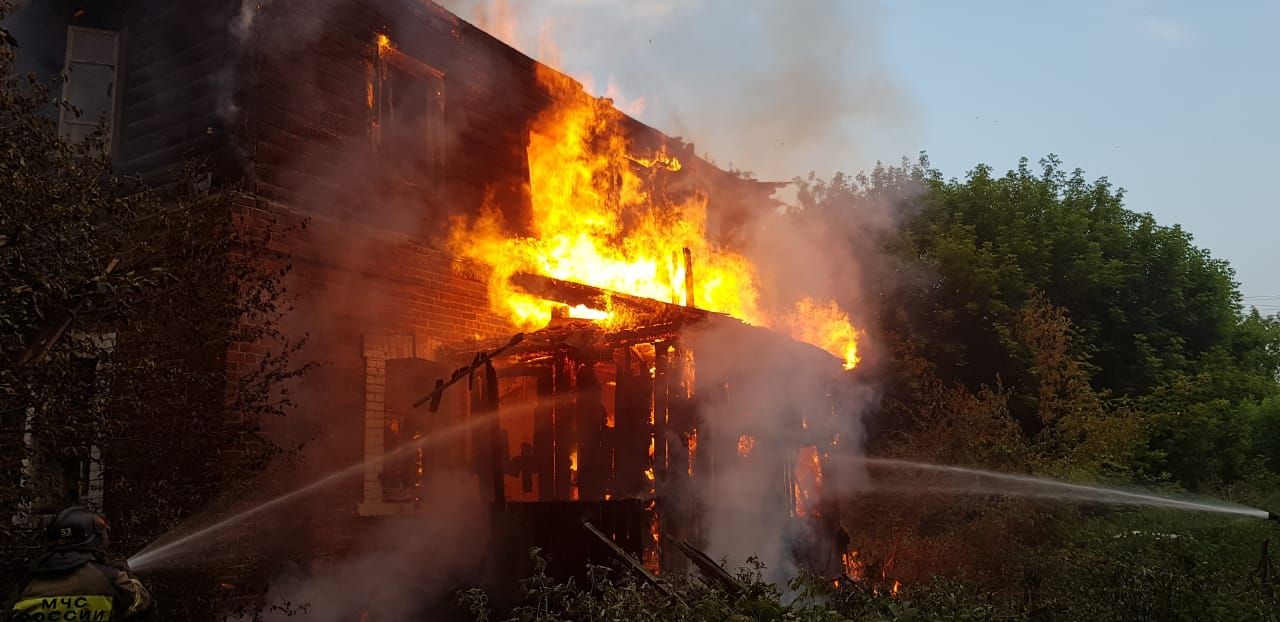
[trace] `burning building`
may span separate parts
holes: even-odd
[[[851,427],[838,405],[839,378],[857,364],[857,331],[833,301],[762,301],[755,267],[733,244],[751,213],[775,208],[774,185],[724,171],[697,155],[693,145],[632,119],[567,76],[535,61],[427,0],[217,1],[198,3],[57,1],[47,4],[44,28],[65,43],[66,98],[107,120],[118,169],[161,183],[194,158],[211,186],[234,184],[243,228],[295,227],[276,246],[292,263],[290,333],[311,335],[306,354],[326,364],[303,379],[296,416],[262,425],[282,446],[306,446],[295,482],[363,461],[362,478],[304,499],[306,524],[271,544],[294,550],[350,551],[381,519],[438,513],[450,500],[430,497],[426,480],[441,472],[476,490],[494,511],[498,545],[516,551],[537,545],[568,567],[606,555],[580,527],[584,518],[655,571],[684,565],[671,543],[680,540],[719,551],[715,521],[747,517],[773,531],[808,528],[828,534],[819,547],[788,552],[822,572],[840,572],[837,506],[821,493],[835,475],[827,456]],[[229,376],[254,365],[272,343],[236,343],[224,357]],[[67,117],[62,131],[75,139],[79,122]],[[448,432],[450,442],[422,442]]]

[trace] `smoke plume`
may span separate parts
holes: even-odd
[[[485,506],[474,486],[459,484],[472,480],[467,475],[442,474],[429,478],[425,485],[424,498],[448,500],[448,505],[436,505],[421,516],[390,518],[361,545],[367,551],[355,557],[332,561],[318,560],[305,567],[294,567],[279,574],[273,581],[266,600],[269,608],[263,616],[266,621],[299,619],[317,622],[347,622],[355,620],[399,620],[430,619],[432,611],[451,597],[450,588],[478,583],[482,576],[489,529]]]
[[[885,62],[881,39],[882,17],[877,3],[834,0],[779,2],[768,0],[697,0],[618,3],[595,0],[544,0],[518,3],[478,0],[448,0],[441,4],[477,24],[500,25],[501,39],[585,82],[594,75],[597,95],[606,95],[605,86],[613,83],[612,96],[647,102],[638,118],[672,135],[682,136],[724,166],[751,171],[763,179],[787,180],[814,170],[826,176],[835,171],[868,168],[878,159],[893,160],[916,149],[917,116],[912,101]],[[554,49],[560,58],[547,58],[547,49]]]
[[[648,106],[626,110],[669,134],[681,134],[719,162],[772,179],[789,179],[808,172],[866,168],[879,157],[898,158],[903,137],[909,142],[914,116],[910,102],[883,61],[879,40],[880,18],[876,5],[828,1],[780,3],[763,0],[617,3],[562,0],[520,3],[454,0],[444,5],[518,48],[569,73],[598,95],[647,101]],[[703,419],[751,431],[755,459],[718,464],[706,495],[707,511],[704,533],[711,554],[737,565],[757,555],[779,580],[789,576],[810,534],[795,532],[777,465],[796,462],[795,448],[815,438],[840,438],[839,453],[861,454],[863,419],[879,398],[873,374],[864,372],[833,388],[828,382],[834,371],[783,346],[743,343],[735,334],[711,329],[686,334],[697,356],[698,376],[734,377],[730,401],[704,403]],[[862,351],[876,358],[874,295],[892,279],[880,250],[882,238],[896,226],[898,203],[914,191],[908,186],[840,198],[838,209],[807,215],[767,211],[748,213],[735,237],[758,272],[762,305],[771,317],[785,317],[797,300],[836,301],[863,332]],[[845,471],[825,473],[828,495],[855,491],[866,479],[856,461],[832,460]],[[713,434],[708,440],[715,455],[733,454],[738,436]],[[592,82],[609,84],[607,92],[592,88]],[[811,423],[807,430],[795,424],[803,417]],[[833,402],[840,416],[829,417]]]
[[[766,565],[766,578],[781,584],[796,574],[798,562],[823,573],[836,574],[840,564],[829,536],[807,530],[803,521],[793,521],[794,500],[787,495],[789,468],[798,464],[797,448],[816,442],[816,451],[861,455],[863,428],[861,418],[879,396],[874,384],[850,380],[833,385],[832,378],[838,366],[777,340],[744,341],[737,331],[712,327],[687,330],[684,336],[697,355],[696,364],[698,377],[732,378],[725,400],[703,400],[699,414],[711,431],[704,450],[718,456],[736,456],[743,448],[738,431],[751,439],[749,457],[717,461],[705,493],[704,538],[712,558],[725,560],[730,568],[743,565],[753,556]],[[822,494],[836,497],[858,489],[867,480],[861,467],[836,470],[830,466],[822,472]],[[831,460],[831,464],[854,464],[858,462]],[[832,439],[838,439],[837,447],[829,447]]]

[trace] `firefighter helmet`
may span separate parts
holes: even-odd
[[[108,525],[103,517],[80,506],[65,508],[46,528],[46,548],[53,551],[76,551],[97,552],[102,550],[106,545]]]

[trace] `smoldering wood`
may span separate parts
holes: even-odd
[[[700,496],[705,496],[707,483],[714,477],[717,464],[736,453],[736,443],[729,440],[718,442],[717,438],[731,422],[722,420],[715,420],[704,414],[710,412],[724,412],[728,400],[727,389],[723,379],[711,378],[706,372],[695,375],[692,412],[695,418],[692,424],[697,434],[697,450],[693,458],[695,473],[699,476]]]
[[[668,416],[667,427],[668,455],[668,481],[681,485],[690,477],[690,455],[689,442],[694,430],[694,414],[689,388],[685,383],[689,362],[686,357],[687,347],[683,342],[676,342],[671,357],[671,367],[668,374]]]
[[[650,378],[644,363],[630,348],[621,348],[616,351],[615,430],[616,471],[617,495],[626,497],[643,495],[648,482],[644,472],[648,467],[648,441],[650,437],[648,418],[652,404],[652,389],[649,382]]]
[[[554,446],[553,450],[554,458],[553,468],[554,488],[554,498],[560,500],[572,500],[571,462],[572,446],[575,436],[572,400],[573,382],[572,368],[573,362],[566,353],[555,357],[552,362],[553,396],[552,410],[553,414]]]
[[[694,564],[705,577],[719,584],[732,595],[736,596],[746,591],[745,586],[726,570],[703,552],[682,539],[678,538],[670,538],[674,545],[686,558]]]
[[[430,402],[429,411],[434,413],[438,411],[442,394],[449,387],[465,378],[470,379],[475,371],[486,365],[496,357],[519,344],[526,336],[522,333],[517,333],[504,345],[487,352],[481,352],[476,354],[471,363],[455,370],[448,381],[438,380],[435,387],[431,393],[415,401],[412,405],[416,409],[423,404]]]
[[[591,499],[603,498],[610,472],[604,440],[606,414],[602,401],[602,391],[592,361],[579,365],[575,390],[575,403],[578,452],[578,481],[580,497]]]
[[[534,415],[533,458],[535,471],[538,475],[538,497],[546,501],[555,497],[554,464],[554,416],[555,396],[552,370],[542,369],[536,377],[538,399]]]
[[[527,578],[531,572],[528,561],[531,548],[538,548],[548,564],[548,573],[562,580],[574,575],[580,577],[587,564],[611,566],[616,554],[612,550],[598,545],[593,538],[584,537],[582,522],[588,521],[621,549],[636,558],[643,555],[647,531],[643,501],[636,499],[616,499],[611,501],[595,500],[569,501],[561,500],[507,503],[507,512],[499,519],[505,526],[505,550],[498,558],[510,567],[512,580]]]
[[[489,417],[490,466],[493,491],[493,502],[495,507],[501,509],[505,502],[505,478],[507,455],[507,441],[500,426],[499,409],[499,391],[498,378],[491,358],[486,358],[484,364],[485,377],[484,386],[484,415]]]
[[[695,299],[693,266],[691,250],[687,247],[683,247],[683,257],[685,269],[684,276],[684,283],[686,294],[685,305],[692,308],[696,305]]]
[[[643,579],[667,597],[676,600],[680,600],[678,596],[671,591],[651,572],[639,561],[616,544],[607,536],[588,521],[583,521],[583,525],[589,533],[612,550],[617,557],[624,562]]]
[[[669,352],[670,343],[665,340],[656,344],[655,367],[655,378],[653,386],[654,415],[652,432],[654,441],[653,465],[655,481],[665,481],[667,474],[667,427],[669,398],[668,385],[670,358]]]
[[[620,306],[629,311],[643,315],[650,321],[665,317],[689,319],[701,319],[711,312],[687,306],[666,303],[656,300],[625,294],[588,285],[566,281],[529,273],[517,273],[511,277],[510,281],[512,285],[528,294],[572,306],[582,305],[600,310]]]
[[[677,539],[694,548],[703,544],[706,482],[721,462],[738,459],[735,440],[741,432],[732,421],[706,421],[701,410],[734,403],[731,382],[711,365],[694,370],[696,349],[708,331],[716,341],[731,340],[745,353],[770,353],[759,364],[774,365],[781,355],[840,374],[841,361],[825,351],[723,315],[656,301],[647,302],[657,313],[634,316],[628,329],[608,330],[589,320],[559,318],[546,328],[529,333],[519,343],[490,358],[498,374],[508,377],[533,376],[538,383],[532,448],[521,452],[520,467],[538,473],[538,483],[520,484],[537,488],[539,503],[559,503],[585,507],[611,503],[604,496],[621,501],[645,501],[654,505],[658,535],[652,561],[669,571],[685,570],[691,563],[685,555],[675,553]],[[775,466],[764,485],[773,491],[773,503],[783,510],[795,507],[795,451],[783,451],[774,456],[759,454]],[[461,360],[508,345],[496,340],[442,346],[441,356]],[[604,366],[611,366],[616,383],[614,427],[606,426],[600,374],[609,375]],[[573,448],[578,449],[578,478],[575,486],[570,467]],[[604,290],[571,284],[569,291],[605,295]],[[691,457],[688,444],[697,429],[698,452]],[[561,291],[560,300],[581,304]],[[647,453],[650,437],[654,443],[652,460]],[[653,482],[643,471],[652,466]],[[652,546],[647,536],[641,546]],[[640,526],[648,536],[650,525]],[[508,510],[522,503],[507,503]]]

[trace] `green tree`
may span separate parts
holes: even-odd
[[[101,469],[105,503],[119,556],[136,550],[257,469],[276,450],[256,433],[261,417],[282,414],[290,403],[286,384],[309,367],[293,359],[300,343],[286,339],[275,329],[288,304],[280,280],[288,269],[288,258],[273,251],[271,226],[253,230],[240,226],[235,189],[200,190],[189,183],[200,163],[165,188],[149,188],[113,172],[101,133],[75,143],[63,142],[47,110],[67,107],[33,78],[13,77],[14,47],[0,42],[0,293],[0,458],[5,476],[0,482],[0,554],[18,570],[33,551],[40,532],[34,516],[81,498],[85,469]],[[225,358],[229,344],[255,343],[269,349],[255,367],[229,378]],[[211,610],[192,599],[193,611]],[[0,0],[0,18],[11,6]]]
[[[944,179],[925,158],[895,167],[879,166],[867,175],[800,179],[796,218],[817,218],[843,229],[884,221],[867,215],[887,211],[895,226],[874,240],[881,251],[874,332],[897,341],[929,363],[943,383],[956,382],[975,393],[993,385],[1003,387],[1010,414],[1029,439],[1060,444],[1070,427],[1078,448],[1054,450],[1060,459],[1070,453],[1075,464],[1175,479],[1189,485],[1240,478],[1255,449],[1239,408],[1277,394],[1280,342],[1276,319],[1244,312],[1231,266],[1195,245],[1186,231],[1124,208],[1124,193],[1104,178],[1089,182],[1081,170],[1067,172],[1056,157],[1048,156],[1035,171],[1026,159],[1002,177],[980,164],[963,179]],[[890,398],[911,393],[913,366],[900,360],[884,370]],[[1150,437],[1150,451],[1136,451],[1131,439]],[[1208,425],[1212,438],[1194,433],[1199,425]],[[1055,412],[1075,413],[1069,426]]]

